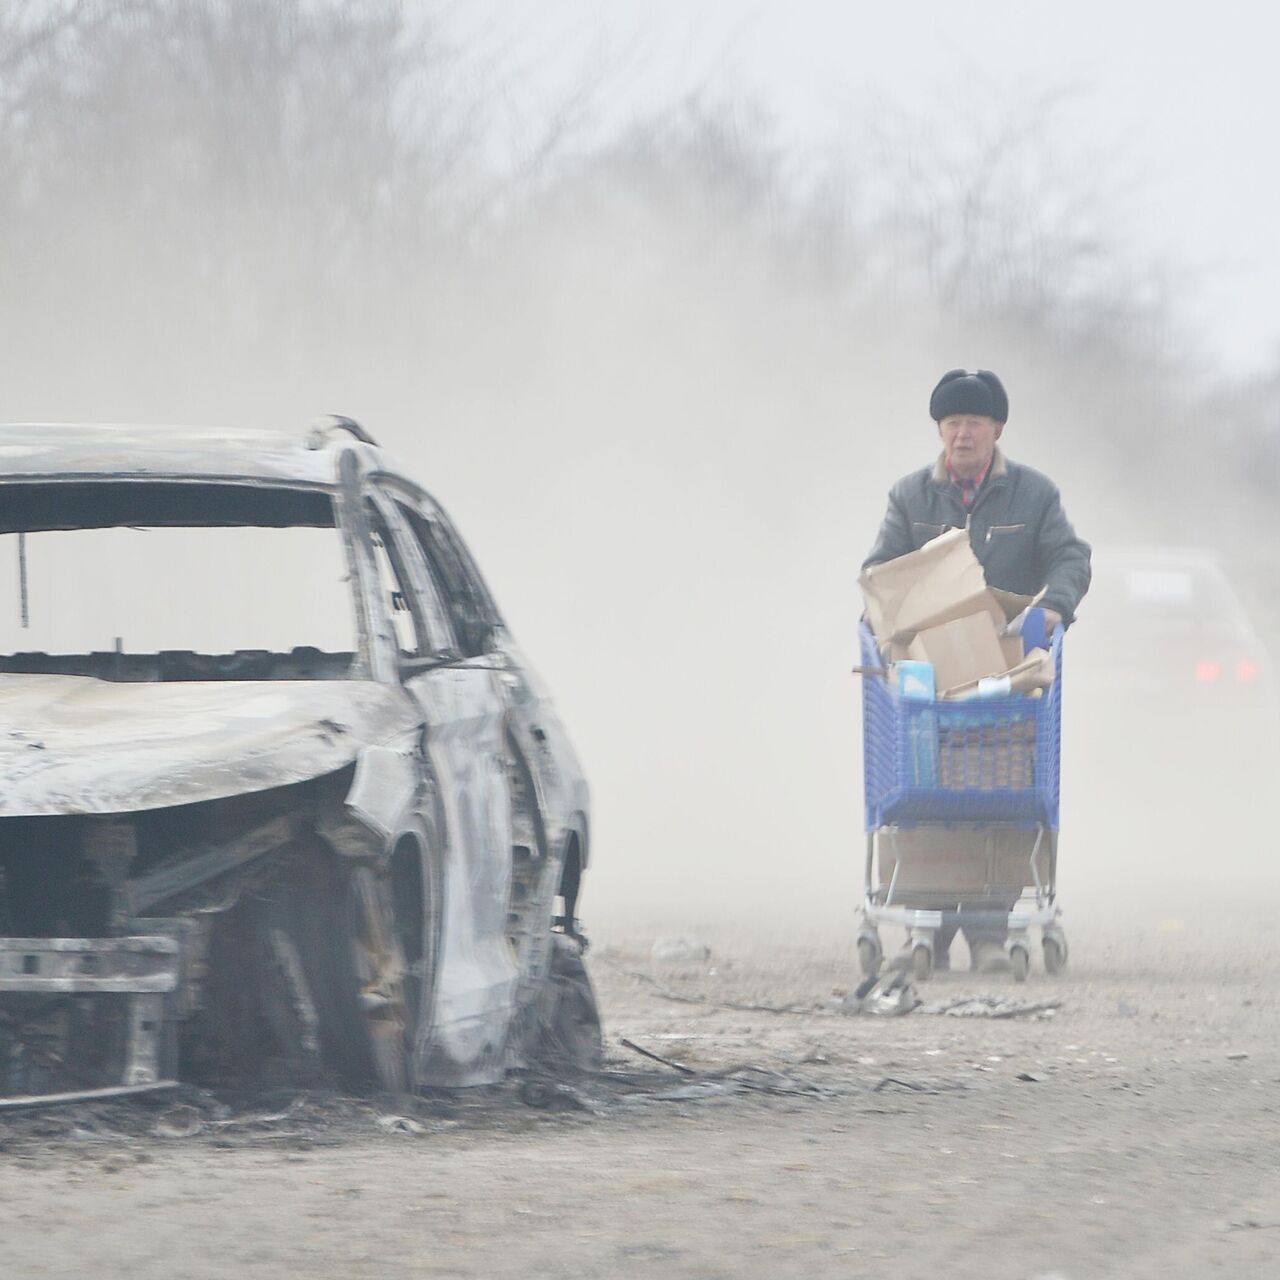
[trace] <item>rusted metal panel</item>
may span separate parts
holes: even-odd
[[[208,842],[193,849],[181,849],[165,864],[153,871],[133,879],[122,887],[123,906],[129,913],[141,915],[156,905],[255,861],[287,846],[302,834],[303,824],[296,815],[288,815],[262,824],[240,837],[216,843]]]
[[[20,1000],[36,998],[35,1008],[50,1007],[56,999],[116,1000],[122,1003],[118,1052],[110,1055],[118,1078],[107,1088],[148,1089],[169,1083],[163,1079],[165,1063],[172,1058],[174,1026],[166,1014],[166,1003],[179,986],[182,964],[180,943],[166,936],[110,938],[0,938],[0,995]],[[21,1034],[16,1045],[25,1048]]]
[[[0,993],[55,994],[161,994],[175,990],[179,980],[179,944],[170,937],[76,938],[24,938],[0,937]]]
[[[36,1095],[0,1096],[0,1113],[98,1101],[112,1101],[180,1088],[180,1082],[176,1080],[163,1080],[151,1083],[105,1087]]]
[[[154,683],[119,684],[77,676],[0,674],[0,817],[51,814],[108,814],[209,800],[295,783],[334,771],[355,760],[364,747],[378,745],[413,728],[421,717],[402,689],[369,681]]]
[[[399,743],[367,747],[360,753],[346,805],[350,813],[386,842],[402,827],[417,795],[421,765],[418,744],[420,734],[415,732]]]
[[[334,450],[310,447],[301,434],[265,433],[233,428],[206,429],[178,426],[40,424],[6,424],[0,435],[0,478],[48,478],[61,476],[170,477],[204,480],[215,479],[333,485],[336,479]]]

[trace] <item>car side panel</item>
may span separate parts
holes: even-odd
[[[548,848],[557,856],[561,855],[570,836],[576,834],[584,866],[589,856],[589,790],[576,753],[546,688],[517,645],[503,632],[498,641],[506,659],[510,720],[514,737],[534,777],[542,810]]]
[[[477,1084],[497,1080],[514,1007],[517,972],[504,932],[510,891],[511,810],[505,765],[504,708],[492,670],[450,667],[424,673],[409,682],[409,689],[425,713],[424,751],[429,769],[441,782],[438,801],[443,815],[442,935],[439,948],[433,1026],[422,1071],[422,1080],[439,1085]]]

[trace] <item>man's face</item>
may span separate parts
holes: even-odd
[[[955,474],[966,479],[978,476],[992,457],[996,442],[1001,436],[1004,424],[989,416],[959,414],[943,418],[938,424],[947,463]]]

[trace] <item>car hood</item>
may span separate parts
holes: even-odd
[[[81,676],[0,674],[0,817],[51,814],[104,814],[192,803],[304,781],[350,764],[362,749],[409,730],[419,719],[411,699],[399,689],[370,681],[117,683]]]

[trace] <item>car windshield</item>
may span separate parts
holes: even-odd
[[[1221,572],[1212,563],[1188,559],[1184,561],[1163,560],[1113,562],[1099,556],[1086,605],[1090,618],[1099,619],[1105,614],[1108,622],[1118,625],[1163,626],[1174,624],[1214,625],[1237,618],[1242,608]]]
[[[121,481],[69,482],[0,485],[0,669],[88,674],[104,678],[148,680],[312,678],[344,674],[355,648],[355,622],[346,562],[329,495],[321,491],[277,489],[243,485]]]

